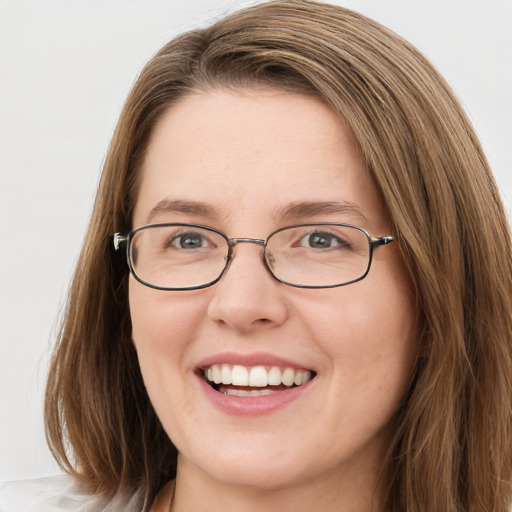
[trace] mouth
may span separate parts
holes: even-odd
[[[287,367],[269,366],[255,366],[249,367],[240,365],[222,364],[215,364],[206,367],[200,368],[199,372],[204,379],[214,390],[224,394],[241,397],[253,397],[269,395],[281,392],[304,385],[315,377],[316,373],[311,370]]]

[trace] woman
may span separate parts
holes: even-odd
[[[445,82],[417,50],[385,28],[357,14],[334,6],[294,0],[265,3],[233,14],[209,28],[184,34],[164,47],[146,66],[129,96],[111,144],[49,378],[46,403],[48,440],[57,460],[83,487],[84,509],[127,510],[367,510],[508,510],[511,472],[511,238],[494,181],[472,127]]]

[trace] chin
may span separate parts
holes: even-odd
[[[278,491],[289,487],[305,479],[305,476],[302,477],[294,472],[290,473],[290,464],[280,465],[274,465],[271,461],[267,461],[266,464],[255,464],[250,467],[248,462],[239,461],[237,464],[230,463],[212,468],[211,477],[220,483],[226,486],[247,489],[251,489],[255,491]]]
[[[308,478],[309,471],[304,459],[300,460],[285,458],[282,449],[279,453],[257,450],[251,454],[249,450],[234,451],[221,457],[217,454],[207,458],[201,455],[194,460],[190,461],[198,471],[206,475],[211,479],[225,486],[236,487],[243,489],[252,489],[256,491],[275,491],[289,487]]]

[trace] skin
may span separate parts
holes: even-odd
[[[273,279],[262,264],[260,246],[240,243],[230,268],[216,285],[196,291],[159,291],[141,285],[131,277],[129,295],[134,341],[148,393],[167,433],[179,450],[174,510],[301,511],[379,511],[379,493],[375,486],[393,431],[393,418],[410,382],[416,351],[416,314],[410,280],[403,263],[397,242],[376,249],[370,274],[360,282],[338,288],[309,290],[286,286]],[[344,222],[361,226],[377,237],[392,234],[382,203],[358,153],[351,131],[325,104],[314,98],[266,88],[249,88],[241,91],[213,90],[191,94],[163,114],[152,135],[142,169],[141,183],[133,219],[134,228],[147,224],[150,211],[164,199],[203,202],[217,212],[158,212],[150,222],[184,222],[204,224],[220,229],[231,237],[265,238],[276,228],[302,222]],[[318,374],[301,397],[268,414],[247,417],[230,415],[214,407],[198,384],[197,367],[202,358],[225,352],[240,354],[265,353],[293,360],[300,366],[314,370]],[[276,214],[289,204],[301,202],[350,202],[352,209],[282,218]],[[153,510],[166,509],[170,486],[166,488]]]

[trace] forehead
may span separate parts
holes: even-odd
[[[211,206],[223,217],[257,214],[270,215],[292,203],[309,202],[344,202],[354,204],[369,213],[369,217],[380,217],[382,212],[378,195],[361,159],[351,131],[331,109],[317,98],[266,88],[253,88],[240,91],[216,90],[191,94],[172,107],[162,116],[154,130],[142,165],[140,187],[135,209],[134,224],[143,225],[150,211],[163,200],[200,202]]]

